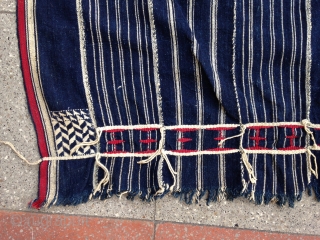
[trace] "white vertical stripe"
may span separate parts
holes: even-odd
[[[273,122],[277,121],[278,116],[277,115],[278,113],[275,89],[274,76],[274,68],[275,46],[275,42],[274,21],[274,0],[271,0],[269,6],[270,18],[269,22],[270,26],[269,28],[270,34],[270,49],[271,49],[268,67],[269,67],[269,81],[271,93],[272,105],[272,120]],[[274,159],[273,172],[274,185],[273,194],[277,194],[277,160],[275,155]],[[274,127],[273,138],[274,136],[273,149],[277,148],[276,147],[276,141],[277,143],[276,137],[278,134],[278,129]]]
[[[303,189],[300,189],[300,191],[306,190],[305,189],[304,177],[302,176],[304,176],[303,171],[303,159],[302,154],[299,154],[300,158],[300,172],[301,178]]]
[[[253,67],[254,48],[253,39],[253,16],[253,0],[249,0],[249,10],[248,14],[249,20],[249,35],[248,39],[249,39],[248,59],[248,76],[249,86],[250,102],[252,107],[253,115],[253,119],[254,122],[258,122],[258,118],[256,110],[254,90],[253,77],[252,79]],[[250,121],[252,121],[251,119],[247,119]]]
[[[277,163],[277,155],[273,155],[272,157],[272,161],[273,177],[273,186],[272,191],[273,195],[276,195],[277,191],[277,173],[276,169]]]
[[[112,157],[111,160],[109,172],[110,172],[110,176],[108,184],[108,192],[113,190],[112,189],[112,188],[114,184],[113,182],[113,178],[114,168],[116,157]],[[106,164],[108,159],[108,157],[106,160]],[[119,176],[121,176],[120,174]]]
[[[311,0],[305,0],[306,11],[307,31],[307,37],[306,56],[306,85],[305,83],[306,91],[306,118],[309,119],[310,119],[311,97],[311,80],[310,76],[312,59],[311,56],[311,37],[312,27],[311,18],[312,20],[311,11]]]
[[[141,88],[142,92],[143,103],[144,111],[144,115],[146,123],[147,124],[149,124],[150,123],[148,106],[147,105],[146,92],[145,88],[144,71],[143,61],[142,46],[141,32],[140,21],[139,17],[140,18],[138,6],[138,1],[136,0],[134,0],[134,4],[135,8],[134,8],[136,23],[137,30],[136,38],[138,46],[139,65],[140,81]]]
[[[120,72],[121,86],[123,98],[125,106],[125,110],[128,123],[130,125],[132,124],[132,120],[131,117],[129,104],[127,96],[128,96],[127,92],[127,88],[125,72],[125,66],[124,59],[123,54],[124,56],[122,45],[122,39],[121,18],[119,8],[120,10],[120,5],[119,0],[116,0],[115,3],[116,26],[117,38],[117,42],[119,57]],[[132,165],[132,161],[130,158],[129,165],[129,171],[127,181],[127,185],[129,188],[131,181],[132,176],[132,172],[131,170],[133,166]],[[128,131],[129,135],[130,152],[133,152],[133,140],[132,131]],[[121,173],[122,171],[123,163],[121,166]],[[123,152],[124,150],[124,143],[123,145]],[[129,21],[128,18],[127,21]]]
[[[41,117],[42,127],[43,125],[46,141],[46,145],[50,156],[56,156],[56,151],[54,134],[52,128],[50,115],[49,111],[44,95],[41,83],[40,67],[38,50],[37,31],[37,22],[35,13],[36,7],[33,0],[28,0],[30,1],[26,1],[25,12],[26,30],[26,34],[28,57],[30,67],[30,71],[34,92]]]
[[[183,117],[182,102],[181,81],[180,77],[179,58],[178,41],[176,29],[176,24],[175,20],[176,20],[173,0],[167,0],[168,16],[169,26],[171,39],[172,59],[173,79],[175,87],[175,98],[176,112],[177,124],[183,124],[182,115]]]
[[[110,105],[108,97],[109,96],[108,93],[105,81],[106,79],[105,74],[104,63],[104,59],[103,44],[101,35],[100,30],[100,9],[99,5],[98,0],[95,0],[95,26],[97,35],[98,47],[99,64],[100,70],[100,74],[102,89],[101,88],[104,97],[105,107],[106,105],[109,121],[112,125],[113,124],[111,111],[110,110]],[[113,65],[113,60],[111,64]]]
[[[176,29],[176,21],[175,12],[173,0],[167,0],[167,11],[168,17],[171,42],[172,67],[173,72],[173,76],[175,96],[176,116],[176,120],[178,125],[183,123],[183,118],[182,99],[181,82],[180,75],[179,60],[178,39]],[[176,157],[177,182],[177,186],[176,188],[178,192],[180,188],[182,180],[181,175],[182,177],[182,168],[181,157]],[[177,149],[181,149],[182,144],[179,141],[177,144]],[[177,138],[181,138],[182,136],[181,132],[177,132]]]
[[[283,12],[283,0],[281,0],[281,23],[282,41],[282,52],[280,66],[280,81],[281,91],[283,106],[283,121],[286,121],[286,105],[284,97],[283,77],[283,63],[284,59],[285,45],[284,25]]]
[[[269,27],[270,35],[270,49],[271,49],[268,67],[269,67],[269,77],[271,93],[272,103],[272,116],[273,120],[271,121],[276,122],[277,120],[277,105],[275,88],[274,75],[274,67],[275,47],[275,41],[274,22],[274,0],[270,0],[269,8],[270,14],[270,29]]]
[[[268,121],[267,120],[265,103],[265,99],[263,81],[263,75],[262,70],[263,66],[264,50],[264,30],[263,30],[264,8],[263,1],[265,0],[261,0],[261,7],[260,13],[261,17],[260,26],[261,24],[260,32],[261,50],[260,68],[260,81],[261,93],[261,97],[262,107],[264,115],[264,122]]]
[[[116,106],[119,118],[120,125],[122,125],[122,119],[120,109],[118,102],[117,95],[116,90],[117,92],[117,86],[115,86],[114,66],[113,50],[112,41],[110,34],[110,14],[108,1],[106,1],[107,11],[107,25],[108,39],[110,51],[112,75],[112,81],[113,91],[115,99]],[[106,100],[108,96],[107,94],[106,96],[106,89],[107,91],[106,84],[107,79],[103,78],[102,81],[103,88],[104,92],[104,96]],[[101,67],[104,73],[104,63]],[[100,28],[98,32],[99,34],[99,40],[100,38]],[[99,19],[96,21],[100,23],[100,19]],[[101,54],[103,58],[103,52],[101,52]],[[109,108],[109,105],[107,105],[107,108]],[[101,45],[102,47],[102,42]]]
[[[226,117],[225,110],[223,106],[220,102],[222,101],[221,84],[218,69],[217,60],[218,62],[217,51],[217,46],[218,38],[217,34],[218,24],[217,18],[218,12],[218,1],[213,1],[211,4],[210,15],[211,23],[210,27],[211,31],[210,38],[210,62],[213,73],[214,80],[215,84],[215,92],[219,102],[218,118],[220,124],[224,123]],[[219,158],[218,164],[219,180],[219,185],[220,189],[224,191],[226,189],[225,158],[225,154],[221,154],[217,157]],[[222,135],[224,134],[222,130]]]
[[[104,114],[104,109],[102,106],[102,102],[100,98],[99,90],[98,85],[97,66],[96,57],[95,44],[96,46],[94,39],[92,21],[92,14],[91,1],[89,1],[89,20],[90,32],[92,44],[93,57],[94,71],[94,76],[96,88],[97,96],[100,109],[100,111],[102,118],[103,124],[106,125]],[[110,119],[109,113],[110,115],[111,113],[107,111],[109,118]]]
[[[148,0],[148,9],[150,25],[151,30],[152,48],[153,62],[154,78],[157,97],[158,116],[160,125],[164,126],[163,117],[162,106],[161,89],[159,76],[158,65],[158,54],[157,41],[156,30],[154,21],[153,10],[153,4],[152,0]],[[162,174],[163,160],[159,160],[158,163],[158,167],[157,174],[158,182],[160,185],[163,183]],[[158,148],[165,148],[165,146],[158,146]],[[139,177],[140,178],[141,165],[140,164]],[[157,138],[157,132],[156,134],[156,140]],[[140,181],[139,179],[139,183],[140,185]],[[140,190],[140,186],[139,184],[139,188]]]
[[[290,15],[292,36],[292,48],[290,64],[290,84],[291,82],[290,86],[291,100],[291,111],[292,121],[296,121],[296,108],[295,103],[296,99],[295,92],[295,85],[294,87],[295,79],[295,70],[294,68],[296,56],[296,33],[295,14],[294,12],[295,8],[295,1],[297,0],[291,0],[290,9]]]
[[[245,76],[245,41],[246,19],[246,8],[245,10],[246,5],[246,3],[245,5],[246,0],[242,0],[242,82],[243,94],[245,102],[245,106],[247,115],[247,121],[249,121],[250,123],[249,108],[248,102],[247,98]]]
[[[195,0],[188,0],[188,21],[193,37],[193,49],[194,53],[193,61],[195,80],[196,95],[197,107],[197,123],[202,126],[203,122],[203,97],[202,86],[201,77],[202,79],[200,65],[198,59],[199,51],[198,53],[199,47],[196,37],[195,33],[194,22],[194,10]],[[197,168],[196,170],[197,188],[199,192],[203,187],[203,162],[202,157],[200,154],[197,158]],[[203,141],[202,136],[202,130],[199,129],[197,137],[197,147],[198,151],[202,150]]]
[[[153,61],[154,77],[157,96],[158,116],[160,125],[163,125],[163,119],[162,104],[161,91],[159,75],[158,64],[158,52],[157,41],[156,30],[154,21],[153,8],[153,4],[152,0],[148,0],[148,8],[150,25],[151,31],[153,57]]]
[[[302,16],[301,11],[301,0],[299,0],[299,5],[298,10],[299,8],[299,13],[300,31],[300,50],[299,67],[298,84],[298,92],[301,93],[301,80],[302,82],[301,75],[302,64],[303,50],[303,44],[304,40],[303,33]],[[299,107],[298,111],[299,117],[296,117],[298,118],[294,120],[299,120],[303,119],[304,116],[302,116],[302,102],[303,100],[301,96],[299,99]],[[301,141],[301,138],[300,139]]]
[[[241,112],[240,106],[238,93],[237,89],[236,76],[235,70],[236,58],[236,46],[237,28],[237,0],[234,0],[234,16],[233,23],[234,27],[233,32],[233,37],[232,41],[233,49],[233,59],[232,70],[234,89],[236,97],[237,106],[238,110],[239,121],[240,125],[242,123]]]
[[[152,123],[156,123],[155,113],[154,106],[153,94],[151,80],[150,67],[150,63],[149,58],[150,60],[149,51],[149,43],[147,33],[147,26],[145,12],[144,5],[144,1],[142,1],[142,7],[143,25],[145,26],[144,35],[146,47],[145,48],[146,55],[147,61],[148,82],[148,83],[150,91],[149,93],[150,97],[148,101],[150,101],[152,116],[153,118]]]
[[[297,177],[297,170],[296,157],[297,157],[296,155],[292,155],[293,160],[291,161],[293,161],[292,166],[293,178],[294,186],[295,196],[297,196],[299,192],[299,189]]]
[[[135,107],[137,120],[137,124],[140,124],[140,116],[137,105],[136,91],[135,87],[133,69],[132,52],[130,33],[131,27],[130,23],[129,14],[128,0],[126,0],[126,5],[127,23],[128,32],[127,34],[128,40],[128,44],[130,60],[130,71],[132,87],[133,99]]]
[[[311,82],[310,75],[312,59],[311,58],[311,34],[312,30],[311,15],[311,0],[305,0],[306,11],[307,31],[307,36],[306,57],[306,81],[305,85],[306,91],[306,119],[310,119],[311,99]],[[311,180],[311,172],[309,168],[307,168],[308,182],[309,184]],[[308,148],[310,145],[310,138],[308,133],[307,135],[306,140],[306,144]]]
[[[85,46],[86,46],[85,41],[85,32],[83,14],[82,4],[82,0],[77,0],[76,3],[77,11],[77,16],[79,32],[79,41],[80,47],[81,63],[82,75],[86,98],[89,110],[92,121],[94,127],[97,128],[97,126],[94,112],[94,108],[92,98],[90,91],[90,85],[88,76],[87,65],[86,49]],[[94,174],[92,182],[94,188],[96,184],[98,177],[96,166],[95,165],[94,170],[95,170],[93,174]],[[97,144],[96,149],[97,152],[100,152],[100,146],[101,145]]]
[[[124,53],[123,54],[122,42],[121,37],[122,39],[121,19],[120,12],[119,10],[120,6],[119,0],[118,0],[116,1],[115,2],[115,6],[116,24],[117,42],[119,58],[120,72],[120,76],[122,93],[124,102],[126,115],[127,119],[129,125],[133,124],[132,123],[129,105],[127,96],[128,96],[127,92],[127,88],[125,72]]]
[[[117,177],[119,180],[118,192],[121,192],[121,188],[122,178],[123,167],[124,161],[124,157],[122,157],[121,160],[119,159],[116,160],[119,161],[121,161],[121,165],[120,169],[119,176]]]

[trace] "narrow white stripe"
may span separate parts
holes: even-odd
[[[99,64],[100,70],[100,75],[102,87],[102,92],[104,97],[104,101],[106,106],[109,120],[110,123],[113,124],[111,111],[110,109],[110,105],[108,97],[109,96],[106,85],[105,81],[106,77],[105,76],[104,63],[104,59],[103,44],[100,29],[100,7],[98,1],[99,0],[95,0],[95,26],[97,35],[98,47]],[[111,63],[112,67],[113,65],[113,60]],[[99,95],[100,91],[98,91]]]
[[[307,150],[304,148],[297,150],[250,150],[244,149],[245,153],[252,154],[263,154],[280,155],[292,155],[297,154],[306,153]]]
[[[295,88],[294,84],[295,80],[295,70],[294,68],[296,56],[296,31],[295,16],[294,12],[295,8],[295,0],[291,0],[290,8],[291,12],[290,17],[291,22],[292,40],[292,45],[291,49],[292,49],[291,55],[290,68],[290,84],[291,82],[290,86],[291,100],[291,111],[292,121],[296,120],[296,108],[295,103],[296,99],[295,92]]]
[[[33,0],[28,0],[30,1],[26,1],[26,7],[25,11],[26,17],[26,26],[27,44],[28,58],[30,66],[30,70],[34,92],[36,96],[37,105],[40,110],[41,118],[42,125],[45,130],[46,145],[50,156],[56,156],[56,151],[54,134],[52,128],[50,117],[49,109],[47,105],[45,98],[44,100],[44,95],[41,83],[41,79],[38,53],[37,30],[36,17],[35,10],[36,8]]]
[[[235,71],[236,57],[236,49],[237,25],[237,0],[234,0],[234,16],[233,23],[234,27],[233,32],[233,37],[232,41],[233,49],[233,59],[232,70],[233,78],[234,90],[236,97],[237,106],[238,110],[239,122],[242,123],[241,112],[240,106],[238,93],[237,90],[236,75]]]
[[[164,154],[175,156],[188,156],[207,155],[232,154],[241,151],[238,149],[231,149],[229,150],[222,151],[202,150],[204,151],[187,152],[183,153],[166,150],[163,151]],[[271,150],[273,149],[267,150],[254,150],[242,149],[245,153],[250,154],[260,154],[283,155],[287,155],[302,154],[307,152],[307,149],[304,148],[296,150]],[[52,161],[75,160],[81,160],[96,157],[96,154],[91,154],[89,155],[72,156],[54,157],[45,157],[41,160],[46,161]],[[115,154],[111,153],[101,153],[101,157],[148,157],[153,155],[153,153],[119,153]],[[313,151],[320,151],[320,148],[312,148]]]
[[[98,83],[97,68],[96,56],[95,45],[96,45],[95,42],[93,33],[92,18],[92,11],[91,2],[93,1],[89,1],[89,22],[91,39],[93,55],[94,72],[94,76],[96,88],[98,100],[100,111],[102,118],[103,124],[106,125],[104,114],[104,109],[102,106],[102,101],[101,101],[98,87]]]
[[[306,103],[306,118],[309,119],[310,119],[311,97],[311,80],[310,76],[312,59],[311,56],[311,39],[312,27],[311,18],[312,20],[311,11],[311,0],[307,0],[305,2],[306,6],[306,10],[307,30],[307,37],[306,56]]]
[[[283,63],[284,59],[285,45],[284,25],[283,12],[283,0],[281,0],[281,23],[282,41],[282,53],[280,65],[280,80],[281,92],[283,105],[283,120],[286,120],[286,105],[284,97],[283,77]]]
[[[249,0],[249,14],[248,12],[249,18],[249,46],[248,53],[249,51],[248,62],[248,74],[249,88],[250,100],[252,108],[253,114],[253,121],[256,122],[258,121],[255,102],[256,100],[254,92],[254,87],[252,75],[253,71],[253,59],[254,55],[253,32],[253,4],[252,0]]]
[[[249,107],[247,97],[246,89],[245,74],[245,41],[246,19],[246,11],[245,7],[246,5],[245,0],[243,0],[242,3],[242,54],[241,52],[242,56],[242,84],[243,94],[245,102],[245,107],[247,115],[247,121],[250,121],[249,111]]]
[[[120,5],[119,0],[115,2],[116,24],[117,40],[117,41],[119,57],[120,71],[121,86],[122,92],[125,108],[126,115],[129,126],[130,124],[131,126],[132,122],[130,111],[129,104],[127,96],[128,96],[127,91],[127,86],[126,82],[124,56],[122,45],[122,39],[121,41],[122,36],[121,21],[120,10],[119,12]]]
[[[174,4],[172,0],[167,0],[168,17],[170,33],[171,38],[172,58],[173,79],[175,87],[175,92],[176,112],[177,124],[182,124],[183,120],[182,119],[183,113],[182,106],[181,82],[180,75],[179,57],[178,42],[178,41],[176,29],[176,23]]]
[[[260,23],[261,27],[260,32],[261,52],[260,67],[259,72],[260,70],[260,81],[261,93],[261,97],[262,107],[264,115],[264,119],[266,122],[267,118],[266,113],[265,99],[264,90],[263,77],[263,73],[262,69],[263,67],[264,49],[264,32],[263,27],[264,9],[263,0],[261,0],[261,13],[260,11],[261,18]]]
[[[122,119],[116,91],[117,91],[117,86],[115,85],[114,66],[113,49],[112,42],[110,34],[110,14],[108,1],[106,1],[107,11],[107,23],[108,39],[110,51],[112,74],[112,81],[114,96],[118,114],[120,124],[122,124]],[[106,94],[107,89],[106,84],[106,78],[103,78],[102,81],[103,88],[104,92],[104,96],[106,100],[108,97],[107,92]],[[104,73],[104,61],[101,67]],[[110,109],[109,102],[107,106],[108,110],[107,108],[108,111]],[[100,24],[100,19],[98,20],[99,24]],[[100,28],[98,32],[100,35]],[[103,51],[101,54],[103,58]],[[102,43],[98,44],[100,45],[101,44],[102,46]],[[113,121],[112,124],[113,126]]]
[[[235,128],[241,125],[237,124],[217,124],[215,125],[181,125],[167,126],[163,127],[167,130],[170,130],[184,128],[198,129],[215,128],[226,127]]]
[[[136,37],[138,48],[139,66],[140,82],[142,94],[144,111],[144,115],[146,123],[148,124],[150,123],[148,106],[147,105],[146,92],[145,88],[144,71],[143,61],[142,46],[141,33],[139,9],[138,8],[138,4],[137,0],[135,0],[134,3],[134,9],[136,24],[137,29],[136,32],[137,32]]]
[[[120,10],[120,5],[119,0],[115,2],[116,25],[117,39],[118,51],[119,55],[120,71],[121,85],[123,98],[125,105],[125,110],[128,123],[130,125],[132,124],[132,120],[131,117],[129,104],[127,96],[128,96],[127,91],[127,87],[125,73],[124,52],[123,54],[122,42],[121,37],[122,39],[121,18],[120,13],[119,8]],[[129,131],[129,138],[130,152],[133,152],[133,138],[132,133],[133,132]],[[130,186],[130,182],[129,179],[131,179],[132,171],[131,173],[132,166],[132,161],[130,161],[130,163],[128,175],[127,186]],[[122,173],[123,164],[122,163],[120,172]],[[124,150],[124,142],[122,145],[122,150]],[[129,22],[128,18],[127,21]]]
[[[128,44],[130,60],[130,71],[132,87],[133,99],[135,107],[136,112],[137,122],[139,125],[140,121],[140,116],[137,105],[136,90],[135,84],[134,81],[133,66],[132,51],[130,33],[131,27],[130,23],[129,14],[128,0],[126,0],[126,6],[127,22],[127,26],[128,30],[127,34],[128,40]]]
[[[274,67],[275,47],[275,42],[274,23],[274,0],[271,0],[269,5],[270,17],[270,25],[269,29],[270,33],[270,50],[271,48],[268,68],[269,76],[272,102],[272,115],[273,121],[276,121],[277,119],[278,112],[277,107],[276,94],[275,90],[274,73]]]
[[[145,125],[127,125],[129,126],[122,125],[116,126],[118,125],[112,126],[107,126],[96,128],[102,131],[107,130],[112,130],[116,129],[123,130],[132,130],[137,129],[154,128],[159,128],[159,130],[162,126],[158,124],[149,124]]]
[[[299,0],[299,5],[298,10],[299,8],[299,13],[300,31],[300,50],[299,67],[298,84],[298,92],[301,93],[301,80],[302,82],[301,75],[302,64],[303,50],[303,41],[304,43],[303,32],[302,18],[301,9],[301,0]],[[299,113],[298,119],[302,119],[302,105],[303,99],[301,96],[299,99],[299,106],[298,115]]]
[[[162,102],[161,93],[161,89],[159,76],[158,63],[158,52],[157,41],[156,30],[154,21],[153,8],[153,4],[152,0],[148,0],[148,7],[150,23],[151,33],[152,42],[153,56],[154,79],[157,95],[158,115],[159,119],[159,123],[162,125],[164,124],[163,121]]]
[[[124,162],[124,158],[122,156],[121,161],[121,165],[118,180],[119,178],[118,191],[119,192],[121,192],[121,188],[122,178],[123,166]]]
[[[179,125],[167,126],[163,126],[159,124],[147,124],[145,125],[141,124],[139,125],[129,125],[127,126],[121,125],[98,127],[97,129],[102,131],[107,130],[112,130],[116,129],[123,130],[146,129],[151,128],[164,128],[165,130],[186,129],[195,129],[195,130],[199,129],[232,128],[236,128],[240,126],[240,124],[226,124],[204,125]],[[274,127],[287,125],[288,126],[302,126],[304,125],[299,122],[258,122],[254,123],[249,123],[241,125],[247,128],[257,126]],[[320,128],[320,124],[310,124],[309,128]]]
[[[151,109],[153,120],[152,122],[154,123],[156,122],[153,98],[153,94],[151,80],[150,67],[150,63],[149,58],[150,60],[149,51],[149,43],[147,35],[147,29],[148,29],[146,21],[145,10],[144,6],[144,2],[143,0],[141,4],[142,6],[142,11],[143,21],[143,25],[145,26],[144,30],[145,46],[146,44],[145,49],[147,61],[148,83],[150,91],[149,90],[149,95],[151,96],[149,100],[150,101]]]

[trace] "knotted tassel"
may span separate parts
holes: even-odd
[[[308,147],[306,151],[308,164],[309,169],[311,172],[316,178],[317,180],[318,178],[318,169],[316,160],[316,156],[313,154],[309,148]],[[312,168],[311,159],[313,159],[315,167],[315,169]]]
[[[308,135],[309,135],[313,142],[313,145],[306,148],[306,152],[308,165],[310,171],[318,180],[318,169],[316,160],[316,156],[312,153],[311,149],[317,149],[318,147],[313,133],[310,129],[311,125],[312,126],[311,122],[307,119],[303,119],[305,120],[302,120],[302,124],[304,127],[304,129]],[[315,169],[312,168],[312,165],[311,160],[313,159],[315,167]]]
[[[227,138],[225,138],[219,141],[218,145],[221,146],[225,141],[235,138],[240,137],[242,138],[245,133],[245,131],[246,127],[244,125],[240,125],[240,133],[234,136],[231,136]],[[241,145],[242,147],[242,144]]]
[[[310,137],[312,139],[313,143],[313,147],[317,148],[316,141],[313,133],[310,129],[311,124],[312,125],[310,121],[306,119],[304,119],[303,121],[302,119],[302,124],[304,128],[304,129]]]
[[[242,147],[240,148],[241,158],[246,168],[249,175],[249,178],[252,184],[255,184],[257,180],[254,174],[254,171],[252,166],[249,161],[248,157],[244,149]]]
[[[172,192],[174,187],[176,184],[176,176],[177,172],[175,172],[163,148],[164,147],[165,135],[165,128],[161,126],[160,131],[161,137],[159,142],[159,146],[158,150],[154,153],[148,158],[144,160],[139,161],[138,164],[146,164],[154,160],[157,156],[161,156],[159,163],[165,160],[169,169],[170,173],[172,174],[173,180],[174,180],[173,185],[170,186],[170,191]],[[157,193],[158,195],[163,193],[164,192],[164,188],[160,185],[160,189]],[[160,164],[159,165],[160,167]]]
[[[101,154],[99,153],[97,153],[95,159],[95,164],[97,165],[104,170],[105,173],[103,178],[102,178],[97,186],[94,190],[94,192],[90,195],[89,199],[92,199],[92,195],[93,197],[96,193],[101,191],[101,187],[109,182],[110,175],[108,169],[100,162],[101,156]]]

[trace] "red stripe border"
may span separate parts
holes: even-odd
[[[34,123],[37,135],[38,145],[40,152],[41,156],[45,157],[49,156],[47,147],[44,126],[43,128],[39,107],[37,103],[36,96],[33,87],[32,79],[30,69],[28,53],[27,45],[26,22],[25,4],[25,0],[17,0],[17,10],[18,34],[20,54],[21,61],[21,65],[23,76],[29,107],[30,112]],[[39,167],[39,179],[38,198],[31,203],[30,207],[38,209],[42,206],[46,199],[47,190],[48,182],[48,171],[49,161],[42,161]]]

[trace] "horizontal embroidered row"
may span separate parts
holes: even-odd
[[[166,151],[170,151],[172,155],[184,155],[215,154],[232,153],[238,151],[240,146],[249,153],[284,154],[302,153],[308,145],[310,128],[312,128],[316,136],[320,135],[320,126],[311,124],[304,124],[296,122],[284,122],[282,123],[259,123],[240,125],[233,124],[205,125],[200,126],[196,125],[169,126],[163,127],[159,125],[110,126],[98,128],[100,147],[100,152],[108,154],[128,154],[133,153],[139,155],[144,154],[148,155],[153,153],[159,149],[159,141],[164,137],[165,147]],[[160,133],[163,129],[163,134]]]

